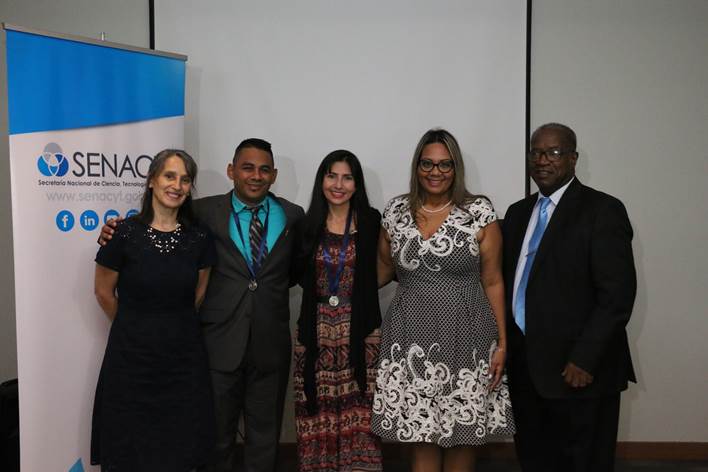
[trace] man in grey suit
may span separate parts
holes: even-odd
[[[291,227],[304,215],[303,208],[268,192],[277,176],[270,144],[261,139],[251,138],[240,143],[226,172],[235,188],[226,194],[194,200],[194,207],[199,219],[213,232],[218,256],[216,265],[212,268],[208,289],[200,311],[204,337],[209,356],[218,427],[217,444],[213,462],[207,470],[217,472],[233,471],[236,434],[239,416],[243,414],[245,429],[244,462],[246,471],[275,471],[285,392],[288,383],[291,348],[289,313],[290,264],[295,234]]]
[[[239,418],[243,414],[245,428],[244,469],[249,472],[271,472],[276,470],[277,455],[285,393],[288,381],[291,350],[289,322],[289,288],[292,284],[291,265],[295,235],[293,225],[305,214],[302,208],[268,192],[277,175],[270,143],[259,138],[249,138],[239,144],[226,172],[235,187],[226,194],[194,200],[193,205],[201,224],[207,226],[213,234],[218,257],[216,265],[212,267],[208,289],[200,310],[203,334],[208,353],[216,411],[217,427],[217,442],[212,461],[204,470],[211,472],[233,472],[235,464],[235,444]],[[110,239],[113,232],[110,223],[102,228],[101,239]]]

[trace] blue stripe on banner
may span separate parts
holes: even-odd
[[[184,115],[185,64],[182,60],[22,32],[8,30],[6,34],[8,87],[9,133],[14,134],[115,124]]]

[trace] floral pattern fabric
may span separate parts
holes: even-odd
[[[373,472],[382,470],[381,440],[370,430],[371,410],[376,374],[376,365],[380,344],[380,332],[377,328],[364,340],[367,371],[367,392],[361,393],[349,360],[349,339],[352,310],[349,302],[353,289],[356,246],[352,237],[348,245],[337,295],[344,301],[335,308],[324,302],[317,303],[317,332],[319,353],[315,366],[315,376],[318,410],[313,416],[308,415],[304,390],[304,376],[306,347],[296,341],[294,352],[295,363],[294,380],[295,411],[298,457],[298,471],[303,472]],[[322,245],[326,243],[333,260],[338,260],[343,236],[326,232],[316,255],[317,296],[325,300],[330,296]]]

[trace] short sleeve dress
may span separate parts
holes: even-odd
[[[506,436],[514,433],[513,417],[506,379],[494,391],[488,391],[490,359],[496,347],[498,331],[494,316],[480,280],[480,255],[476,234],[480,229],[497,219],[492,206],[487,198],[477,198],[462,208],[455,206],[436,232],[427,241],[423,238],[410,211],[407,196],[401,196],[389,202],[384,212],[382,223],[390,238],[392,255],[399,284],[382,325],[382,339],[372,417],[372,431],[386,439],[404,442],[424,442],[446,447],[485,444],[490,436]]]
[[[195,292],[199,270],[213,265],[216,257],[213,242],[208,232],[196,226],[180,227],[172,232],[160,232],[132,218],[119,223],[112,240],[98,251],[96,263],[118,272],[118,311],[111,327],[97,387],[94,405],[91,452],[91,464],[101,464],[101,471],[132,472],[185,472],[205,463],[213,447],[215,438],[215,419],[206,352],[202,338],[199,319],[195,311]]]

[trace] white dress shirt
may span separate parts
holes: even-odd
[[[514,314],[516,303],[517,292],[527,260],[529,243],[534,230],[537,223],[539,210],[539,200],[545,196],[538,192],[538,198],[531,214],[521,249],[519,258],[516,269],[514,282],[512,304],[512,311]],[[570,184],[575,178],[574,176],[570,181],[549,196],[551,201],[547,208],[547,217],[546,228],[550,222],[555,209],[564,193]]]

